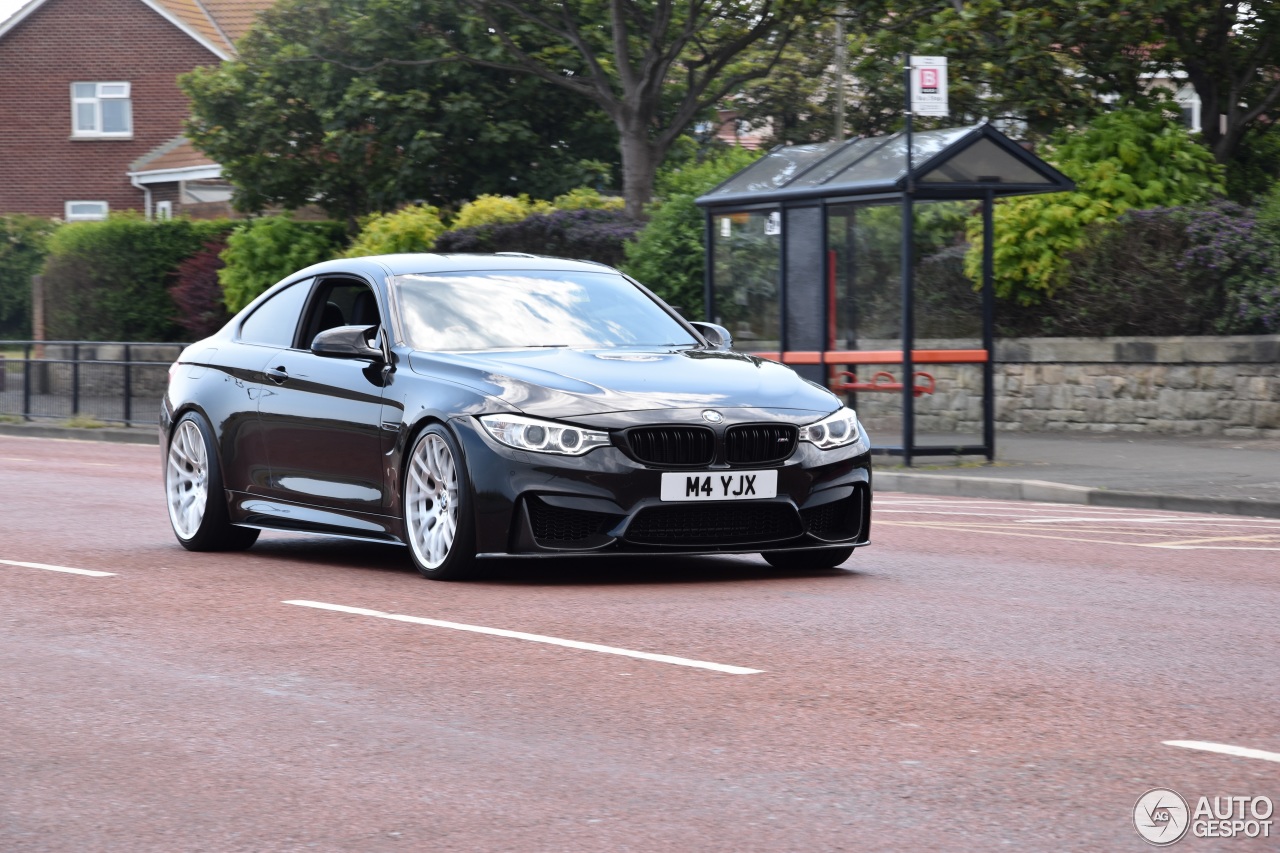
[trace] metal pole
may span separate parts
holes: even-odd
[[[912,150],[911,59],[907,57],[904,67],[904,109],[906,144],[906,185],[902,201],[901,272],[902,337],[903,357],[902,401],[903,407],[902,446],[904,465],[910,466],[915,445],[913,359],[914,340],[913,293],[913,254],[914,244]]]
[[[848,10],[843,2],[837,5],[835,16],[835,52],[834,56],[835,74],[835,118],[834,139],[838,142],[843,141],[845,133],[845,78],[847,67],[847,43],[844,20]]]
[[[29,343],[24,346],[23,379],[23,414],[24,420],[31,420],[31,391],[34,374],[32,367],[32,345]]]
[[[131,404],[132,390],[131,349],[130,344],[124,344],[124,367],[123,386],[124,392],[123,411],[123,415],[126,425],[130,424],[132,420],[132,408]]]
[[[983,331],[983,346],[988,356],[983,365],[983,442],[985,446],[987,459],[993,462],[995,455],[994,346],[993,221],[994,190],[987,189],[983,204],[983,270],[982,293]]]
[[[709,322],[716,322],[713,312],[713,292],[714,270],[715,238],[712,213],[709,209],[705,211],[704,222],[704,319]]]
[[[72,393],[72,416],[79,415],[80,392],[80,348],[79,344],[74,344],[72,348],[73,349],[72,382],[73,386]]]

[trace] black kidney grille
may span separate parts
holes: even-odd
[[[779,424],[750,424],[730,427],[726,435],[726,458],[729,464],[734,465],[771,463],[787,459],[795,449],[798,433],[797,428],[791,425]]]
[[[715,437],[711,430],[700,427],[669,426],[665,427],[646,427],[627,431],[627,440],[635,458],[647,464],[685,466],[712,464],[715,454]]]
[[[683,504],[679,506],[650,507],[641,511],[628,527],[625,537],[628,541],[640,544],[699,546],[735,545],[782,540],[800,535],[802,530],[797,513],[790,505],[741,502],[731,502],[712,505]]]

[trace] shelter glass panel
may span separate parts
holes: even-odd
[[[854,185],[866,183],[880,183],[896,179],[906,174],[906,134],[897,134],[872,153],[829,181],[833,185]],[[969,126],[915,133],[912,139],[912,168],[918,167],[959,139],[973,130]]]
[[[924,183],[999,183],[1041,185],[1050,185],[1054,183],[1024,162],[1017,159],[990,139],[982,139],[950,158],[946,162],[919,178]]]
[[[709,198],[732,195],[744,192],[766,192],[775,190],[786,185],[808,168],[819,162],[838,147],[840,143],[831,142],[818,144],[779,146],[722,185],[708,194]]]
[[[779,210],[760,210],[713,216],[714,249],[712,321],[726,327],[732,334],[735,348],[745,351],[778,351],[780,337],[779,284],[781,252],[781,216]]]

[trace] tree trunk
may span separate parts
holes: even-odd
[[[634,123],[618,122],[623,176],[623,189],[626,213],[631,218],[641,221],[645,216],[645,207],[652,200],[657,166],[664,152],[656,152],[645,127]]]

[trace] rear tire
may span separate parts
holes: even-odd
[[[180,418],[173,430],[169,441],[165,474],[166,501],[172,528],[180,544],[190,551],[223,551],[247,549],[254,544],[260,532],[256,529],[235,526],[230,523],[225,491],[211,429],[203,416],[196,412],[188,412]]]
[[[475,567],[475,537],[470,485],[463,457],[451,433],[440,424],[432,424],[418,434],[404,463],[405,479],[402,494],[405,531],[414,564],[423,577],[434,580],[460,580],[473,574]]]
[[[762,556],[773,567],[789,571],[820,570],[833,568],[842,564],[852,556],[854,547],[832,547],[805,551],[763,552]]]

